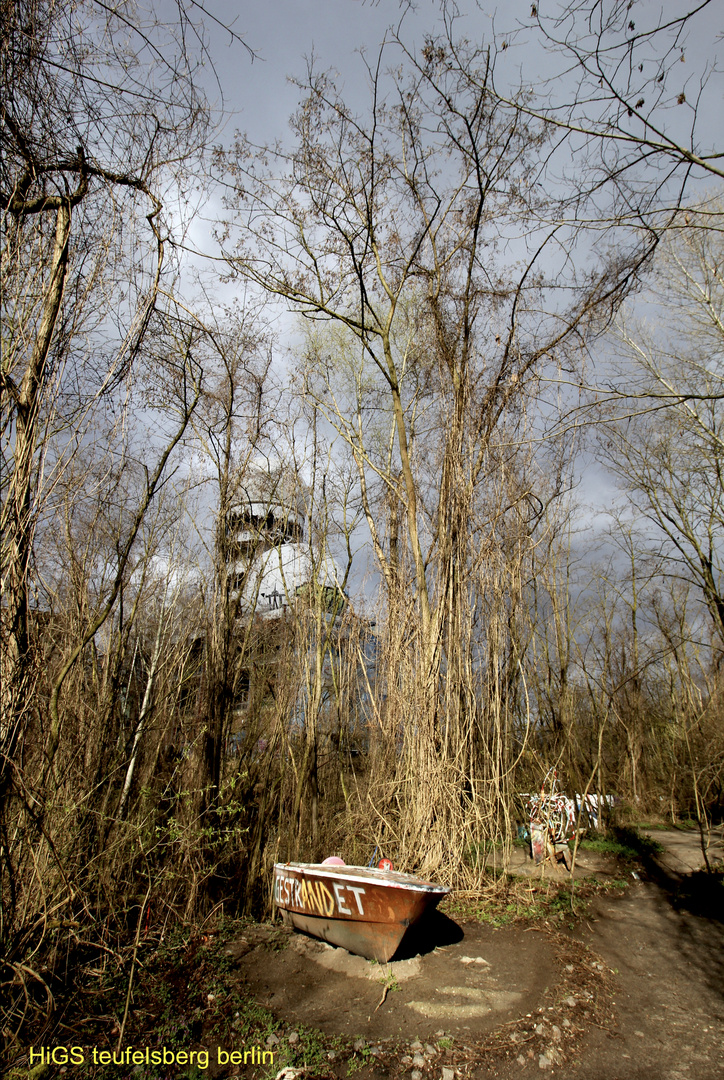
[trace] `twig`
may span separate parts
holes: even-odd
[[[120,1052],[130,1004],[136,960],[144,911],[151,892],[151,884],[150,881],[139,913],[135,938],[127,993],[123,1018],[120,1029],[117,1048],[117,1052]]]

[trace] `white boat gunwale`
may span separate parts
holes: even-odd
[[[437,885],[419,878],[396,871],[388,871],[377,868],[343,865],[331,865],[295,863],[274,863],[274,871],[294,871],[313,874],[328,878],[344,878],[345,880],[365,884],[373,883],[380,886],[426,893],[437,893],[446,894],[451,891],[447,886]]]

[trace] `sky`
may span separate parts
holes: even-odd
[[[421,45],[424,35],[442,28],[440,0],[416,0],[413,6],[396,0],[246,0],[236,3],[225,0],[207,0],[206,10],[235,31],[255,54],[254,59],[208,17],[202,17],[210,38],[211,52],[224,96],[226,109],[241,128],[262,142],[286,135],[287,119],[296,102],[297,91],[287,79],[304,74],[306,58],[315,55],[322,68],[340,75],[347,94],[364,93],[364,75],[358,54],[360,50],[374,56],[390,27],[401,26],[401,35],[408,44]],[[545,77],[564,77],[560,58],[547,55],[536,42],[536,33],[520,28],[530,23],[531,0],[511,0],[506,4],[459,0],[456,32],[476,42],[491,39],[493,32],[512,47],[502,61],[503,79],[508,75],[512,86],[520,80],[532,86]],[[719,0],[710,0],[711,5],[685,33],[681,86],[692,97],[690,80],[707,60],[714,61],[724,28],[724,20]],[[662,15],[677,15],[692,6],[680,0],[636,0],[629,8],[641,31]],[[722,109],[709,107],[706,124],[714,143],[724,129]],[[710,88],[709,105],[722,100],[724,85],[720,71]],[[558,0],[542,0],[537,6],[542,15],[554,14],[561,6]]]
[[[307,57],[317,57],[322,67],[341,75],[346,90],[363,98],[365,81],[358,50],[376,51],[390,25],[397,24],[404,13],[404,29],[417,38],[439,19],[439,5],[433,0],[421,0],[416,11],[402,12],[398,0],[272,0],[266,3],[244,0],[238,5],[222,0],[211,9],[223,21],[233,21],[233,28],[256,55],[252,60],[238,44],[229,43],[229,37],[206,21],[212,37],[212,51],[230,118],[226,128],[240,127],[257,142],[269,142],[287,135],[288,117],[296,106],[298,91],[289,80],[304,75]]]

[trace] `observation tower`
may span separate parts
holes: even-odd
[[[280,617],[291,603],[315,581],[336,594],[341,595],[338,568],[327,550],[317,555],[313,552],[309,537],[310,490],[278,462],[256,459],[250,466],[237,498],[228,513],[226,523],[226,551],[231,595],[238,599],[241,617],[254,615],[267,619]]]

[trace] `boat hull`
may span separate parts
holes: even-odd
[[[285,923],[301,931],[370,959],[386,962],[398,952],[408,931],[425,913],[433,910],[449,890],[409,875],[358,867],[291,864],[275,864],[274,899]]]

